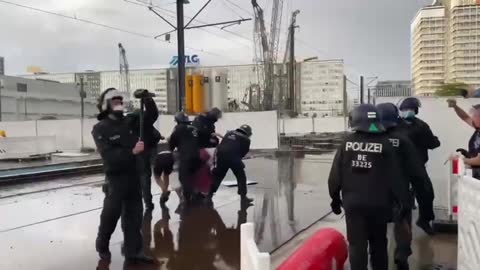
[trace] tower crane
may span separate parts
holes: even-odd
[[[259,82],[263,84],[264,92],[262,106],[264,110],[269,110],[273,109],[274,76],[274,64],[276,60],[278,50],[279,36],[283,6],[283,0],[274,0],[272,13],[272,17],[270,33],[270,41],[269,41],[265,24],[264,12],[262,8],[258,5],[257,0],[251,0],[255,15],[254,37],[255,47],[255,55],[257,63],[263,65],[263,72],[260,68],[258,71]]]
[[[130,99],[130,83],[129,70],[129,66],[128,61],[126,55],[126,51],[120,42],[118,45],[119,49],[119,53],[120,83],[120,90],[126,93]]]

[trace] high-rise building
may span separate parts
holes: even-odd
[[[300,101],[300,108],[299,113],[309,116],[315,114],[319,117],[334,116],[342,115],[344,109],[343,86],[344,65],[343,60],[329,60],[327,61],[310,61],[299,64],[299,86],[297,90],[297,94],[299,91]]]
[[[424,8],[419,11],[411,26],[411,42],[412,46],[411,50],[412,56],[411,63],[413,86],[414,84],[415,94],[420,95],[432,95],[444,83],[445,77],[445,34],[446,30],[445,9],[443,6],[430,6]]]
[[[86,72],[80,73],[76,73],[75,76],[75,80],[80,87],[82,77],[83,79],[83,83],[84,91],[85,91],[87,95],[87,99],[97,100],[101,93],[101,77],[100,72],[88,71]]]
[[[375,97],[400,97],[411,96],[412,92],[411,83],[411,81],[379,81],[375,87],[374,91],[375,95]]]
[[[4,59],[3,57],[0,57],[0,75],[5,75]]]
[[[431,5],[420,10],[411,25],[411,31],[412,57],[411,62],[413,86],[415,94],[427,96],[432,95],[439,89],[442,84],[454,82],[465,83],[475,88],[480,87],[480,27],[480,0],[437,0]]]

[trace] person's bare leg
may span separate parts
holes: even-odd
[[[169,185],[169,175],[164,173],[163,174],[162,176],[163,180],[164,181],[160,180],[161,184],[162,182],[161,186],[162,194],[160,198],[160,202],[163,207],[167,201],[168,201],[170,193],[169,189],[168,191]]]
[[[162,188],[162,193],[168,192],[169,184],[169,175],[168,175],[164,173],[163,176],[163,180],[164,188]]]

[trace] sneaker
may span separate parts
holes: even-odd
[[[160,204],[163,208],[165,205],[165,204],[169,199],[170,193],[172,192],[168,191],[164,193],[163,192],[160,198]]]

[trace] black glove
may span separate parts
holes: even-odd
[[[137,89],[134,93],[134,97],[138,99],[143,99],[155,97],[155,95],[154,93],[150,93],[147,89]]]
[[[469,154],[468,151],[462,148],[460,148],[455,151],[460,153],[465,157],[469,158]]]
[[[341,200],[332,200],[331,205],[330,204],[333,213],[337,215],[340,215],[342,213],[342,209],[341,208],[342,204]]]

